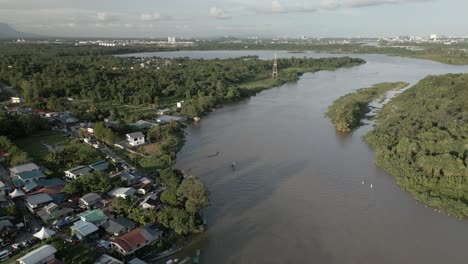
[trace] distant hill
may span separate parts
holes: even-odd
[[[31,33],[25,33],[17,31],[9,25],[6,23],[0,23],[0,39],[6,39],[25,38],[38,38],[43,36]]]

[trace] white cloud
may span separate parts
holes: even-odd
[[[159,13],[155,12],[151,13],[145,13],[141,14],[140,19],[143,21],[156,21],[161,19],[161,15]]]
[[[276,0],[272,1],[270,6],[264,7],[266,6],[261,6],[256,8],[257,12],[264,13],[297,13],[304,12],[304,13],[317,11],[317,7],[309,5],[304,4],[286,5],[282,4],[280,1]]]
[[[215,7],[211,7],[209,10],[209,15],[217,19],[229,19],[230,17],[231,16],[227,15],[223,9]]]
[[[271,7],[271,12],[276,13],[281,13],[285,12],[285,9],[282,4],[278,1],[273,1]]]
[[[97,20],[101,22],[110,22],[119,20],[119,19],[116,15],[110,14],[106,12],[97,12],[96,15]]]
[[[433,0],[348,0],[343,3],[344,6],[357,8],[358,7],[365,7],[382,5],[391,4],[402,4],[414,2],[428,2]]]
[[[339,1],[337,0],[321,0],[320,5],[320,6],[322,9],[326,9],[330,10],[337,9],[340,5]]]

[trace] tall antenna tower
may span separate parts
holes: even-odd
[[[277,58],[276,49],[275,51],[275,55],[272,74],[272,79],[277,79],[278,77],[278,73]]]

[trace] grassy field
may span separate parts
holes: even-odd
[[[49,151],[43,144],[49,145],[55,148],[63,145],[67,143],[68,139],[58,132],[49,130],[41,131],[32,135],[25,137],[19,138],[14,140],[14,143],[19,147],[25,151],[36,161],[40,163]]]

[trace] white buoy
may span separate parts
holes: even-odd
[[[373,188],[373,186],[374,185],[370,184],[370,188]]]
[[[362,180],[362,184],[365,184],[364,180],[363,182]]]

